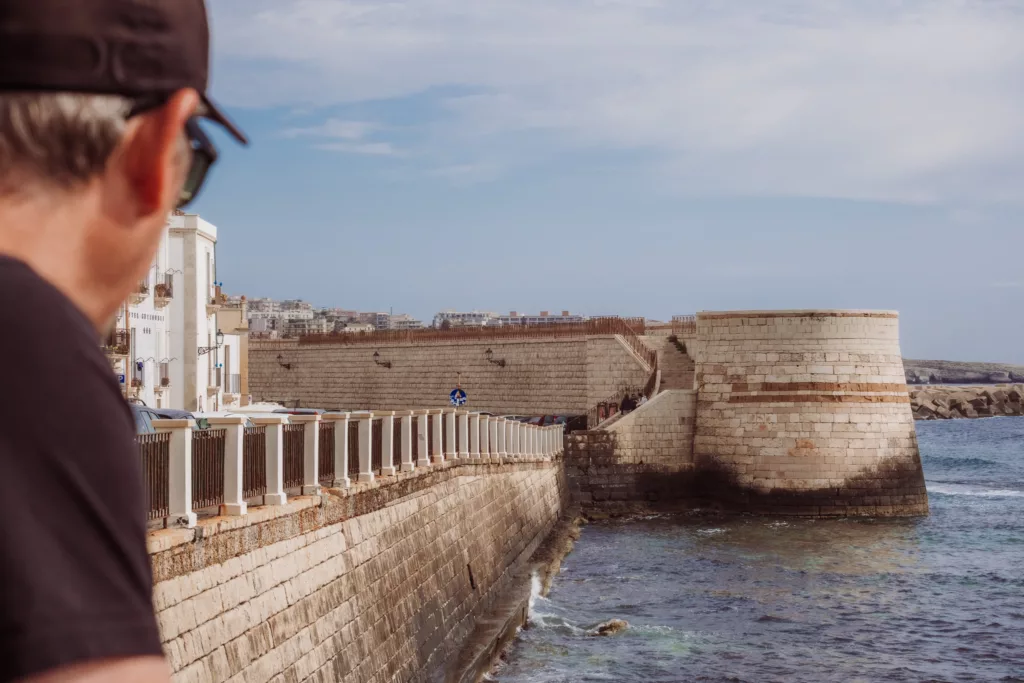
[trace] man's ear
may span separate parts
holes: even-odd
[[[120,156],[126,181],[134,196],[136,219],[156,214],[165,215],[175,208],[190,162],[183,140],[185,124],[194,113],[199,103],[199,96],[194,89],[183,89],[174,93],[164,105],[133,118],[125,132]]]

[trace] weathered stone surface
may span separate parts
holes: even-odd
[[[495,465],[446,465],[436,470],[411,473],[346,492],[330,491],[320,505],[310,506],[308,498],[296,500],[274,516],[262,517],[256,509],[249,522],[221,528],[211,521],[199,534],[154,546],[154,601],[174,682],[211,681],[262,683],[269,681],[425,681],[450,666],[460,646],[557,519],[563,505],[564,489],[561,461]]]
[[[895,515],[927,513],[927,500],[898,340],[898,318],[895,313],[874,311],[747,311],[697,314],[697,340],[687,345],[696,353],[698,398],[694,451],[694,480],[687,485],[706,490],[710,497],[748,510],[795,514],[828,515],[868,514]]]
[[[627,387],[643,387],[650,374],[619,338],[610,335],[574,338],[537,340],[533,339],[486,342],[423,342],[416,344],[383,344],[379,346],[327,344],[301,345],[297,342],[252,341],[249,348],[249,384],[254,400],[266,400],[343,410],[372,409],[412,409],[447,406],[449,393],[458,380],[468,395],[470,409],[505,414],[583,414],[594,405]],[[373,354],[375,350],[391,367],[376,364]],[[505,360],[504,367],[488,361],[487,349],[492,360]]]

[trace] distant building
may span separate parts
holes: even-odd
[[[445,310],[435,314],[433,322],[433,327],[437,328],[448,327],[476,327],[499,324],[499,318],[497,313],[481,311],[460,312],[452,310]]]
[[[337,331],[343,333],[348,333],[371,332],[375,330],[375,327],[371,324],[354,322],[352,323],[347,323]]]
[[[424,327],[423,322],[413,318],[407,314],[395,315],[390,317],[390,328],[397,330],[418,329]]]
[[[502,325],[525,325],[558,324],[578,323],[587,321],[587,317],[579,315],[570,314],[568,310],[564,310],[559,314],[552,314],[547,311],[541,311],[538,315],[521,314],[516,311],[511,311],[508,316],[500,316],[498,319]]]

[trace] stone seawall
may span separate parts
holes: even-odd
[[[899,346],[897,313],[881,311],[751,311],[747,312],[705,312],[697,314],[697,372],[698,400],[694,452],[695,466],[702,474],[704,488],[714,497],[744,509],[788,514],[831,515],[926,515],[928,504]]]
[[[626,387],[643,387],[650,373],[616,336],[598,336],[540,340],[423,342],[416,344],[363,345],[321,344],[301,345],[297,342],[251,342],[249,353],[250,386],[253,399],[343,410],[406,409],[448,406],[448,394],[458,381],[467,393],[469,409],[504,414],[582,414],[595,404]]]
[[[196,529],[156,531],[149,537],[155,583],[154,596],[165,649],[176,682],[290,683],[343,680],[357,683],[441,680],[450,673],[477,621],[495,605],[514,575],[556,522],[566,495],[561,461],[495,465],[446,464],[319,496],[294,498],[285,506],[254,508],[247,517],[206,519]]]
[[[652,503],[660,503],[692,499],[696,492],[679,482],[693,470],[693,433],[696,405],[696,391],[672,390],[661,393],[640,408],[618,419],[606,429],[576,432],[567,436],[566,455],[566,474],[573,499],[585,506],[642,501]]]
[[[910,389],[911,405],[915,419],[922,420],[986,417],[999,416],[1024,416],[1024,385],[1019,384],[988,386],[931,386]]]

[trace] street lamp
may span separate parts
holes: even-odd
[[[223,346],[224,342],[224,336],[223,332],[218,330],[215,336],[215,346],[201,347],[198,348],[198,355],[204,355],[212,351],[214,351]]]

